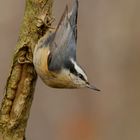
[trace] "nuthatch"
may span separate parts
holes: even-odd
[[[56,88],[80,88],[85,87],[99,91],[101,91],[95,87],[89,84],[87,77],[83,69],[77,64],[76,59],[76,54],[77,34],[77,26],[78,6],[78,0],[74,0],[73,6],[71,11],[72,12],[68,13],[68,7],[66,6],[65,10],[57,27],[55,31],[55,32],[46,33],[46,35],[40,39],[38,43],[35,48],[33,58],[33,62],[37,73],[41,78],[44,82],[46,84],[51,87]]]

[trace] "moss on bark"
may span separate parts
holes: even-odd
[[[26,0],[25,12],[23,22],[21,26],[19,37],[16,47],[11,68],[11,71],[9,76],[7,80],[6,88],[0,111],[0,140],[25,140],[25,131],[30,111],[30,108],[32,103],[37,76],[32,62],[33,51],[35,46],[38,41],[44,34],[44,33],[48,31],[50,26],[51,26],[51,21],[52,6],[53,0]]]

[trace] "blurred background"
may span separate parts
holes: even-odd
[[[27,139],[32,140],[110,140],[140,140],[140,57],[140,1],[138,0],[79,0],[80,5],[79,9],[78,26],[78,43],[77,52],[79,63],[83,66],[87,73],[91,82],[101,89],[101,93],[97,93],[88,89],[68,90],[61,90],[49,88],[38,78],[33,104],[31,110],[27,131]],[[0,0],[0,5],[0,84],[0,90],[1,92],[0,97],[2,100],[2,97],[13,54],[18,37],[19,31],[23,16],[25,2],[17,0],[12,1],[10,0],[4,1]],[[71,0],[54,0],[54,9],[53,14],[56,18],[54,25],[57,24],[65,7],[66,3],[71,4]]]

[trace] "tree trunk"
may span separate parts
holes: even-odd
[[[52,17],[51,19],[52,6],[53,0],[26,0],[26,2],[24,18],[21,28],[19,38],[17,43],[10,74],[7,80],[4,97],[2,103],[0,113],[0,140],[25,140],[25,131],[33,98],[34,92],[37,76],[32,62],[33,52],[35,46],[38,41],[38,39],[46,33],[51,25]]]

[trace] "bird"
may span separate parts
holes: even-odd
[[[35,47],[33,55],[33,62],[35,69],[37,73],[41,78],[45,84],[53,88],[63,88],[68,89],[85,88],[89,88],[97,91],[101,91],[93,85],[90,84],[88,80],[87,75],[83,69],[79,64],[76,59],[77,34],[77,26],[78,10],[79,4],[78,0],[74,0],[71,11],[69,13],[68,9],[68,5],[66,5],[66,7],[60,20],[58,25],[55,30],[56,31],[49,31],[40,39]]]

